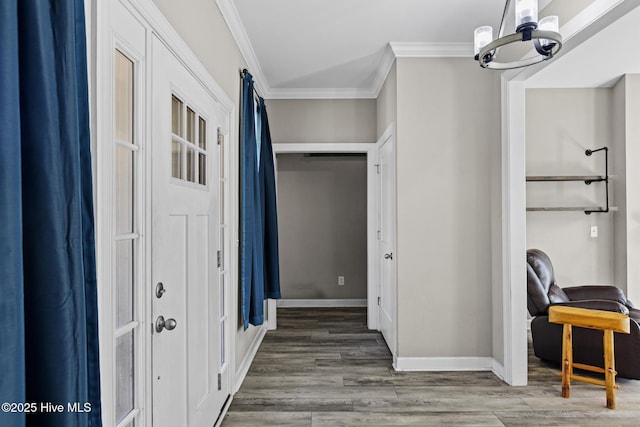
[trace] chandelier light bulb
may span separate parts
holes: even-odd
[[[538,0],[515,0],[515,19],[516,31],[522,25],[530,23],[536,23],[538,20]]]
[[[474,55],[478,55],[481,49],[492,41],[493,41],[493,28],[490,26],[482,26],[475,29],[474,34]]]
[[[558,16],[548,16],[541,19],[539,23],[538,29],[542,31],[548,31],[559,32],[559,21]],[[553,42],[549,40],[545,39],[541,39],[539,43],[543,46],[546,46]]]

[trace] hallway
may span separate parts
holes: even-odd
[[[460,425],[499,426],[581,425],[604,426],[637,425],[640,414],[640,381],[618,379],[617,408],[614,412],[605,408],[605,389],[580,383],[572,385],[572,397],[568,400],[560,398],[560,380],[557,369],[541,362],[530,354],[529,361],[529,385],[525,387],[509,387],[490,372],[393,372],[390,354],[380,334],[366,329],[366,308],[306,309],[278,309],[278,330],[268,332],[244,382],[234,399],[223,423],[222,427],[279,426],[400,426]]]

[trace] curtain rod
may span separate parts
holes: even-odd
[[[241,77],[243,79],[248,72],[249,71],[245,68],[243,69],[242,69],[240,73]],[[255,82],[254,85],[253,92],[260,98],[264,99],[260,94],[256,88]]]

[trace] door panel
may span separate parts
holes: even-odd
[[[216,102],[162,43],[155,39],[153,43],[152,226],[152,275],[154,288],[161,282],[166,292],[153,296],[153,321],[155,326],[162,315],[165,320],[165,328],[154,328],[152,340],[153,382],[153,426],[158,427],[209,427],[213,425],[228,395],[228,385],[223,383],[218,389],[221,347],[219,274],[215,255],[219,247],[219,187],[216,182],[219,162],[215,133],[222,119]]]
[[[380,238],[378,244],[378,248],[380,271],[380,299],[379,318],[380,330],[392,354],[396,357],[396,286],[395,267],[396,263],[395,242],[395,169],[394,138],[391,136],[380,143],[378,151],[379,166],[380,212]]]

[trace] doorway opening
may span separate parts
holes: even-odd
[[[274,154],[276,158],[276,181],[280,181],[278,158],[286,159],[280,156],[294,154],[298,155],[298,160],[306,154],[314,154],[318,160],[322,155],[333,154],[357,154],[366,158],[366,287],[367,328],[377,330],[379,326],[377,305],[378,289],[378,276],[376,237],[377,230],[376,223],[377,198],[373,183],[375,182],[376,144],[372,143],[320,143],[316,144],[273,144]],[[277,314],[275,300],[269,300],[269,317],[270,327],[274,328]],[[339,277],[335,277],[335,288],[348,286],[345,274],[345,285],[338,285]],[[278,197],[280,202],[280,188],[278,188]],[[279,214],[282,218],[282,210],[280,209]],[[282,295],[287,298],[284,290]],[[350,158],[345,156],[342,160]],[[314,157],[306,157],[311,160]],[[292,160],[288,158],[284,162]],[[281,260],[285,259],[281,254]],[[282,236],[282,229],[279,234]]]
[[[278,175],[279,246],[281,259],[286,260],[280,266],[282,299],[276,304],[280,307],[335,307],[339,306],[366,307],[367,293],[367,164],[366,153],[283,153],[276,156]]]

